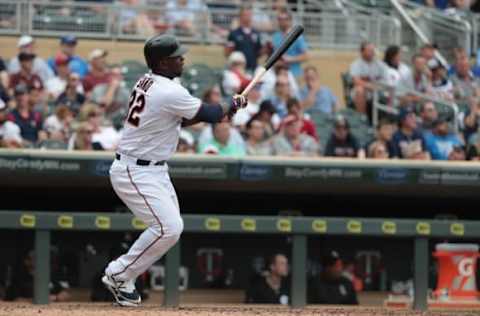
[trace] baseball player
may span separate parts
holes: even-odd
[[[164,255],[178,240],[183,229],[183,225],[176,193],[169,177],[167,162],[176,150],[181,127],[200,122],[216,123],[232,117],[238,109],[247,106],[246,97],[234,96],[231,104],[206,104],[189,94],[187,90],[173,79],[182,75],[186,49],[172,35],[158,35],[148,40],[144,47],[145,59],[150,71],[138,80],[133,89],[129,103],[129,110],[115,159],[110,170],[111,183],[116,193],[132,212],[148,226],[126,253],[108,264],[101,280],[112,293],[119,306],[138,306],[141,302],[141,298],[134,285],[136,278]]]

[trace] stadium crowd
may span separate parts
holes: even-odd
[[[199,153],[226,156],[260,155],[349,157],[353,158],[461,160],[477,160],[480,152],[480,140],[478,136],[480,67],[470,61],[470,57],[460,48],[455,48],[455,59],[451,65],[444,65],[436,57],[434,45],[425,45],[411,59],[410,63],[404,63],[401,49],[395,46],[387,47],[383,59],[378,58],[375,46],[368,42],[362,43],[358,57],[347,72],[352,84],[347,93],[347,104],[342,104],[329,88],[320,84],[319,70],[310,64],[310,53],[307,41],[302,35],[274,67],[250,93],[248,106],[238,112],[232,121],[211,125],[199,124],[181,131],[178,152]],[[36,54],[34,38],[25,34],[18,39],[18,54],[6,62],[0,58],[0,147],[15,148],[36,148],[82,150],[115,150],[119,140],[124,119],[128,111],[129,89],[123,77],[122,67],[108,64],[108,51],[94,48],[87,56],[78,56],[75,52],[78,39],[72,35],[61,36],[57,54],[46,59]],[[227,63],[220,81],[203,92],[203,101],[212,103],[228,100],[230,96],[243,90],[258,68],[259,60],[270,54],[278,46],[293,23],[293,15],[284,7],[278,7],[273,29],[262,28],[255,18],[255,9],[250,6],[243,6],[228,33],[224,51]],[[373,97],[379,83],[390,86],[389,91],[382,96],[399,111],[397,116],[383,115],[375,127],[377,132],[368,140],[357,138],[348,116],[344,115],[345,108],[350,107],[371,120]],[[447,102],[467,105],[455,118],[441,113],[436,103],[418,94]],[[315,118],[324,116],[332,121],[332,131],[325,132]]]

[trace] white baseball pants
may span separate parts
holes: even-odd
[[[121,160],[115,160],[110,169],[110,180],[116,193],[137,218],[141,219],[148,227],[133,244],[127,253],[109,263],[105,272],[120,281],[128,281],[136,278],[158,260],[177,242],[183,230],[183,221],[180,215],[179,206],[176,193],[169,177],[167,165],[159,166],[137,166],[134,159],[129,159],[122,155]]]

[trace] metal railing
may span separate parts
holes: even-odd
[[[391,0],[392,4],[400,15],[407,23],[403,23],[404,28],[402,32],[404,41],[407,47],[411,47],[416,48],[420,45],[428,42],[437,44],[439,52],[448,59],[452,59],[453,55],[453,47],[461,47],[465,49],[468,54],[472,54],[472,47],[473,29],[471,23],[466,19],[453,15],[448,15],[439,10],[427,7],[406,1],[401,3],[397,0]],[[408,14],[405,17],[404,13]],[[415,24],[410,23],[409,20]]]
[[[373,97],[372,116],[372,122],[375,128],[378,125],[380,112],[386,113],[394,115],[398,115],[399,111],[399,99],[402,97],[397,94],[395,88],[386,84],[377,82],[375,84],[375,88]],[[443,99],[439,99],[434,96],[423,94],[413,90],[408,90],[402,89],[403,95],[407,94],[419,97],[422,101],[427,102],[425,101],[433,102],[439,112],[442,113],[450,112],[453,119],[452,124],[455,131],[458,131],[459,127],[457,118],[459,113],[459,108],[456,102],[449,102]]]
[[[21,14],[22,10],[22,5],[26,4],[18,1],[11,0],[9,1],[0,1],[0,33],[5,34],[20,34],[21,30],[21,26],[22,16]]]
[[[408,238],[413,241],[412,246],[414,290],[412,307],[417,310],[428,310],[428,296],[429,238],[447,238],[456,240],[478,238],[480,223],[475,221],[420,220],[368,218],[332,218],[298,217],[240,216],[196,215],[183,215],[185,233],[236,234],[258,235],[265,234],[290,235],[292,242],[292,269],[291,296],[290,306],[303,309],[307,302],[307,280],[306,271],[308,255],[308,236],[354,236],[358,238],[369,236],[380,238]],[[52,231],[68,231],[72,233],[80,231],[137,231],[147,228],[143,222],[129,214],[95,213],[64,213],[0,211],[0,229],[31,230],[35,232],[35,244],[34,304],[49,304],[50,270],[49,272],[51,237]],[[165,267],[166,271],[164,305],[175,307],[179,305],[179,277],[178,273],[180,265],[180,241],[165,256]]]
[[[205,6],[188,10],[169,7],[165,0],[155,1],[156,6],[127,6],[120,4],[80,3],[69,2],[65,3],[44,1],[10,0],[0,0],[0,34],[22,34],[26,33],[36,36],[56,36],[73,33],[79,37],[136,40],[144,40],[154,34],[166,32],[173,33],[186,42],[217,43],[224,43],[229,31],[235,23],[238,15],[238,7],[225,1],[225,5],[207,1]],[[334,6],[330,6],[328,10],[323,10],[321,2],[307,1],[290,6],[295,22],[305,26],[305,34],[310,46],[315,48],[356,49],[362,40],[370,40],[382,48],[392,44],[399,44],[401,40],[401,25],[399,20],[385,15],[372,16],[365,14],[346,14]],[[274,26],[276,22],[276,13],[270,1],[254,2],[253,12],[255,18],[267,20]],[[175,20],[181,16],[186,17],[192,21],[190,27],[175,26]]]

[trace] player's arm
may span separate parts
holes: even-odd
[[[236,113],[239,108],[244,108],[247,104],[247,98],[239,95],[235,95],[232,99],[231,103],[210,104],[202,103],[199,108],[195,116],[191,119],[183,119],[182,126],[184,127],[188,126],[193,125],[200,122],[215,123],[222,121],[225,116],[227,116],[230,118]]]

